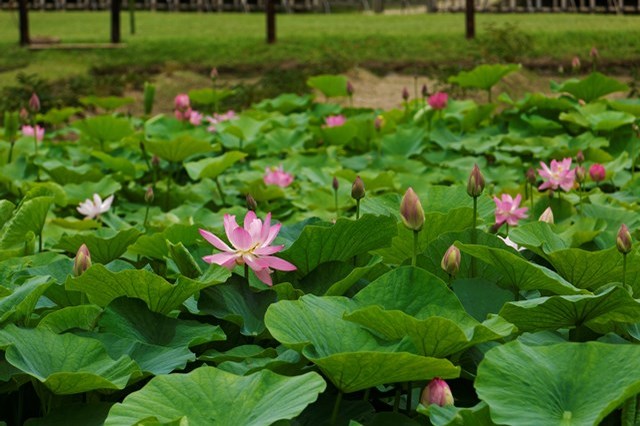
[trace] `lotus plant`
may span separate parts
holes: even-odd
[[[420,402],[425,406],[435,404],[439,406],[445,406],[454,405],[454,401],[452,393],[447,383],[440,378],[435,378],[430,381],[421,394]]]
[[[452,244],[447,250],[443,256],[441,263],[441,268],[449,275],[450,281],[456,276],[459,271],[460,267],[461,259],[461,254],[459,248]]]
[[[36,142],[40,142],[44,139],[45,129],[39,125],[35,125],[35,131],[33,126],[27,125],[23,125],[21,131],[22,129],[22,135],[25,137],[30,137],[34,138],[35,136],[35,140]]]
[[[448,94],[444,92],[436,92],[428,98],[428,104],[435,110],[441,110],[447,107],[448,101]]]
[[[543,162],[539,162],[542,168],[538,170],[539,175],[543,178],[544,182],[539,186],[538,190],[543,190],[547,189],[556,190],[560,188],[567,192],[573,188],[575,181],[575,169],[571,169],[572,158],[564,158],[562,161],[552,160],[549,167]]]
[[[365,195],[365,187],[363,181],[358,175],[352,185],[351,197],[356,201],[356,219],[359,219],[360,213],[360,201]]]
[[[541,222],[545,222],[549,224],[554,224],[554,216],[551,207],[547,207],[545,210],[540,216],[538,220]]]
[[[221,252],[203,257],[204,262],[214,263],[231,270],[238,265],[245,266],[245,276],[248,280],[248,268],[252,269],[259,280],[269,286],[273,284],[271,275],[274,270],[289,271],[296,271],[296,266],[289,262],[272,255],[282,250],[285,246],[281,245],[275,246],[271,245],[280,230],[281,224],[271,225],[271,213],[267,213],[264,222],[258,218],[254,211],[248,211],[245,216],[243,227],[238,226],[235,215],[224,214],[224,227],[227,238],[231,245],[230,246],[210,232],[203,229],[198,230],[202,237]]]
[[[493,199],[496,205],[495,214],[496,223],[495,224],[496,229],[506,222],[508,226],[517,226],[519,220],[523,219],[528,217],[526,213],[528,209],[527,207],[520,207],[520,205],[522,198],[520,193],[514,198],[508,194],[502,194],[500,198],[494,197]],[[507,232],[508,234],[508,227]]]
[[[293,182],[294,178],[292,174],[285,172],[282,165],[276,167],[267,167],[265,170],[265,174],[263,180],[266,185],[275,185],[281,187],[288,187]]]
[[[626,224],[622,224],[616,236],[616,245],[617,249],[623,256],[623,276],[622,281],[623,285],[625,284],[627,255],[631,252],[632,248],[632,241],[630,232]]]
[[[114,199],[114,195],[109,196],[103,201],[99,194],[94,193],[92,198],[87,199],[83,202],[81,202],[77,208],[78,212],[85,216],[85,219],[99,218],[101,214],[106,213],[110,208]]]
[[[77,277],[81,275],[92,265],[91,256],[90,252],[86,244],[82,244],[78,250],[74,261],[73,272],[73,276]]]
[[[346,117],[342,115],[330,115],[325,118],[325,123],[324,127],[329,128],[338,127],[344,125],[346,122]]]
[[[589,175],[594,182],[599,186],[600,182],[604,181],[606,177],[606,171],[603,165],[601,164],[596,163],[592,165],[591,165],[589,169]]]
[[[418,247],[418,233],[422,230],[425,220],[425,214],[419,198],[413,189],[409,187],[403,196],[400,207],[401,219],[405,226],[413,232],[413,247],[412,266],[416,266]]]

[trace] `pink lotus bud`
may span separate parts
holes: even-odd
[[[441,110],[447,107],[448,99],[448,94],[444,92],[438,92],[428,97],[428,103],[433,109],[437,110]]]
[[[339,183],[337,177],[334,176],[332,182],[332,187],[334,191],[337,191],[339,187]]]
[[[255,212],[257,208],[257,203],[255,199],[249,194],[247,194],[246,197],[246,205],[248,210],[253,211]]]
[[[616,246],[619,252],[626,255],[628,253],[632,250],[632,241],[630,233],[628,227],[624,224],[622,224],[617,234],[616,241]]]
[[[364,198],[365,194],[365,189],[364,184],[360,176],[357,176],[352,186],[352,188],[351,195],[353,199],[358,200]]]
[[[586,174],[587,174],[586,170],[584,166],[577,166],[575,169],[575,173],[576,181],[579,183],[583,183],[586,179]]]
[[[383,127],[384,127],[385,121],[384,117],[382,115],[378,115],[375,119],[374,122],[374,126],[376,130],[376,131],[380,132]]]
[[[539,218],[540,223],[541,222],[545,222],[550,224],[554,224],[554,216],[551,207],[548,207],[541,215]]]
[[[350,97],[353,96],[354,92],[354,88],[353,84],[349,81],[347,81],[346,88],[347,95]]]
[[[153,187],[149,186],[146,191],[145,194],[144,198],[146,203],[150,204],[151,203],[154,201],[154,194]]]
[[[403,196],[400,207],[401,217],[404,224],[407,228],[416,232],[421,230],[425,221],[425,216],[424,211],[418,196],[410,186]]]
[[[578,104],[582,107],[586,106],[586,102],[582,99],[578,99]]]
[[[344,125],[347,121],[345,116],[344,116],[340,114],[339,115],[335,115],[327,116],[325,119],[325,123],[324,127],[330,128],[337,127]]]
[[[580,69],[581,64],[580,60],[578,56],[574,56],[572,60],[571,65],[573,70],[576,71]]]
[[[468,195],[474,198],[476,198],[481,195],[485,187],[485,181],[483,176],[477,164],[475,164],[471,172],[468,180],[467,191]]]
[[[426,84],[423,84],[422,88],[421,89],[421,94],[423,98],[427,98],[429,95],[428,88]]]
[[[598,49],[594,46],[593,46],[590,51],[590,56],[592,59],[596,59],[599,57],[599,53]]]
[[[525,177],[528,183],[532,185],[535,185],[537,180],[537,177],[535,169],[532,167],[530,167],[527,171],[525,175]]]
[[[29,101],[29,109],[33,112],[39,112],[41,108],[41,106],[39,98],[35,92],[34,93],[33,92]]]
[[[216,80],[218,77],[219,76],[218,71],[216,67],[213,67],[210,72],[210,77],[212,80]]]
[[[28,118],[29,120],[29,115],[28,111],[24,108],[23,107],[20,111],[19,115],[22,122],[27,122]]]
[[[589,174],[591,178],[594,182],[600,182],[604,180],[606,176],[606,172],[604,166],[600,164],[597,163],[592,165],[589,169]]]
[[[441,266],[444,271],[451,276],[456,276],[460,268],[461,256],[460,250],[456,246],[452,245],[447,249],[444,255],[441,262]]]
[[[576,155],[576,161],[578,164],[582,164],[585,160],[585,158],[582,150],[579,150],[577,154]]]
[[[92,266],[91,257],[88,247],[83,243],[78,250],[75,259],[73,269],[73,273],[75,277],[79,276]]]
[[[402,91],[402,98],[405,102],[408,101],[409,97],[409,92],[407,88],[405,86]]]
[[[423,391],[420,399],[421,405],[427,406],[434,404],[441,406],[445,406],[454,405],[454,400],[450,389],[446,381],[439,378],[432,379]]]
[[[151,161],[152,166],[158,168],[160,164],[160,159],[157,155],[153,155]]]
[[[188,95],[183,93],[184,94],[179,94],[175,97],[174,102],[175,110],[177,111],[184,112],[190,109],[190,100]]]

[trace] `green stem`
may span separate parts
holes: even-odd
[[[370,397],[370,394],[371,388],[367,388],[364,393],[363,399],[364,401],[368,401]]]
[[[401,394],[401,387],[398,385],[397,384],[395,391],[395,396],[394,401],[393,412],[396,413],[399,411],[400,400]]]
[[[39,240],[39,241],[38,245],[39,249],[40,254],[43,250],[43,244],[42,231],[38,234]]]
[[[637,409],[637,400],[635,395],[628,399],[623,403],[621,421],[621,426],[635,426],[635,421]]]
[[[417,247],[419,246],[418,241],[419,231],[414,230],[413,233],[413,251],[412,262],[412,266],[415,267],[417,262],[417,256],[419,248]]]
[[[244,276],[247,281],[247,284],[249,284],[249,267],[247,263],[245,263],[244,266]]]
[[[147,203],[145,211],[144,221],[143,225],[145,228],[147,227],[149,211],[150,209],[150,205]]]
[[[338,195],[338,191],[336,190],[334,190],[334,197],[336,216],[336,221],[339,217],[339,210]]]
[[[477,241],[477,197],[473,197],[473,227],[471,237],[471,243],[476,245]],[[471,277],[476,277],[476,261],[475,257],[471,257],[470,272]]]
[[[8,158],[8,163],[11,163],[12,159],[13,151],[15,143],[16,142],[12,140],[11,142],[10,140],[10,148]]]
[[[32,120],[32,126],[34,137],[34,165],[36,168],[36,177],[38,182],[40,181],[39,168],[35,163],[35,159],[37,159],[38,155],[38,143],[36,125],[35,120]]]
[[[216,175],[215,182],[215,183],[221,199],[222,205],[225,206],[226,204],[223,192],[221,185],[219,181],[219,177],[217,176]]]
[[[360,199],[357,199],[356,202],[356,220],[358,220],[360,216]]]
[[[343,394],[340,390],[336,397],[332,413],[331,420],[331,425],[335,425],[336,423]]]
[[[407,414],[410,414],[412,407],[412,383],[413,382],[409,381],[407,383],[407,403],[406,410]]]
[[[626,279],[627,260],[627,255],[625,252],[623,255],[623,266],[622,279],[622,283],[624,287]]]

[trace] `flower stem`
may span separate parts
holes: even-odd
[[[219,177],[217,175],[215,179],[216,186],[220,196],[221,200],[223,206],[226,206],[226,204],[223,192],[221,185],[219,181]]]
[[[367,388],[364,393],[363,399],[364,401],[368,401],[370,397],[370,394],[371,388]]]
[[[8,163],[11,163],[12,159],[13,149],[14,149],[15,141],[12,140],[10,143],[10,148],[8,158]]]
[[[336,220],[337,220],[339,216],[339,212],[338,195],[338,191],[336,190],[334,190],[334,199],[336,215]]]
[[[356,220],[358,220],[360,216],[360,199],[357,199],[356,202]]]
[[[406,410],[407,414],[410,414],[412,407],[412,383],[413,382],[409,381],[407,383],[407,403]]]
[[[401,393],[401,388],[398,384],[396,387],[395,394],[393,410],[394,413],[397,413],[399,410],[400,401]]]
[[[626,277],[627,258],[627,254],[625,252],[623,255],[623,267],[622,278],[622,282],[623,286],[625,285]]]
[[[244,266],[244,276],[247,282],[248,285],[249,283],[249,267],[247,263],[245,263]]]
[[[413,251],[412,262],[412,266],[415,267],[417,262],[417,256],[419,248],[418,249],[419,244],[418,241],[419,231],[414,230],[413,233]]]
[[[147,227],[149,211],[150,207],[149,203],[147,203],[145,213],[143,226],[146,228]]]
[[[331,425],[335,425],[336,423],[339,410],[343,394],[340,390],[336,397],[332,413],[331,420]]]
[[[477,197],[473,197],[473,227],[471,237],[471,243],[476,245],[477,241]],[[471,257],[470,272],[471,277],[475,277],[476,273],[476,261],[475,257]]]

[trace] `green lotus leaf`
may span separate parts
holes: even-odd
[[[382,151],[384,155],[396,155],[408,158],[414,155],[419,155],[426,146],[425,141],[426,132],[423,128],[417,127],[412,125],[412,126],[399,127],[396,132],[384,136],[380,142]]]
[[[71,184],[71,183],[64,185],[64,189],[67,194],[69,204],[77,204],[93,197],[93,194],[97,193],[101,196],[103,200],[107,197],[114,194],[122,188],[121,184],[116,181],[111,175],[106,175],[104,178],[97,182],[85,182],[77,184]],[[115,202],[118,202],[117,197]]]
[[[82,244],[85,244],[90,251],[92,260],[97,263],[106,264],[122,256],[127,250],[129,246],[135,242],[142,233],[138,230],[134,228],[126,229],[115,233],[105,228],[92,233],[84,234],[63,235],[54,247],[65,251],[72,254],[76,253]]]
[[[568,242],[554,231],[555,226],[544,222],[537,221],[528,223],[511,229],[509,233],[509,238],[518,245],[525,247],[533,251],[537,254],[546,258],[546,254],[556,251],[569,248]]]
[[[401,267],[385,274],[370,284],[354,296],[354,301],[363,307],[352,311],[344,316],[346,320],[355,322],[382,335],[389,340],[399,340],[408,335],[420,355],[442,358],[482,342],[504,338],[516,330],[514,326],[496,317],[481,324],[467,313],[455,295],[443,281],[426,271],[412,267]]]
[[[283,114],[289,114],[296,111],[301,111],[309,107],[311,103],[311,96],[307,95],[302,96],[290,93],[285,93],[271,99],[266,99],[254,106],[256,109],[260,109],[268,111],[277,111]]]
[[[37,276],[27,280],[21,285],[17,287],[7,295],[0,297],[0,323],[4,322],[11,318],[16,322],[27,317],[32,312],[38,300],[44,293],[54,282],[49,276]]]
[[[159,422],[168,422],[185,417],[191,426],[217,424],[224,425],[267,426],[279,420],[293,418],[300,414],[306,406],[314,402],[327,385],[317,373],[312,372],[292,377],[281,376],[266,370],[247,376],[239,376],[211,367],[201,367],[185,375],[174,374],[155,377],[142,389],[127,396],[124,401],[113,406],[105,422],[105,426],[115,426],[136,424],[140,420],[154,418]]]
[[[205,89],[194,89],[189,91],[188,95],[191,101],[196,104],[208,106],[212,106],[226,98],[232,95],[234,92],[233,90],[221,89],[203,88]]]
[[[123,174],[124,175],[131,178],[135,178],[140,177],[144,166],[135,164],[131,161],[129,159],[110,155],[100,151],[95,151],[90,154],[102,162],[106,168]]]
[[[196,180],[200,180],[204,178],[209,178],[214,179],[216,178],[239,161],[245,158],[248,154],[238,151],[232,151],[224,153],[220,156],[212,158],[206,158],[198,161],[185,163],[185,168],[191,179]]]
[[[220,352],[214,349],[209,350],[198,357],[198,359],[219,364],[228,361],[242,361],[249,358],[272,358],[277,356],[277,351],[273,348],[266,348],[256,345],[242,345],[240,346],[236,346],[224,352]]]
[[[306,81],[308,86],[321,92],[325,97],[340,97],[347,96],[347,77],[340,75],[321,75],[317,76],[311,77]]]
[[[636,117],[640,117],[640,99],[616,99],[614,100],[607,100],[609,106],[615,110],[629,113],[635,115]]]
[[[101,115],[87,118],[83,120],[74,123],[74,126],[90,139],[101,143],[108,142],[116,142],[121,140],[125,137],[130,135],[134,132],[129,120],[108,115]]]
[[[516,341],[494,348],[487,353],[478,370],[475,387],[479,397],[489,405],[492,419],[495,423],[505,425],[533,425],[540,426],[573,425],[596,425],[608,414],[621,405],[624,401],[640,392],[640,365],[636,365],[640,359],[640,346],[631,345],[609,344],[596,342],[580,343],[563,343],[546,346],[529,346]],[[526,410],[521,404],[526,400]]]
[[[91,106],[98,107],[104,109],[108,111],[112,111],[116,109],[124,106],[129,105],[134,103],[134,99],[129,97],[124,97],[108,96],[106,97],[90,96],[79,98],[80,103],[86,106]]]
[[[102,426],[112,405],[111,403],[88,403],[86,404],[66,404],[60,407],[57,407],[44,417],[35,419],[29,419],[24,426],[74,426],[78,425],[87,426]]]
[[[209,286],[216,284],[215,280],[204,283],[191,280],[185,277],[179,277],[175,284],[171,284],[159,276],[145,270],[126,270],[119,272],[111,272],[99,263],[90,268],[77,278],[69,278],[65,284],[67,290],[81,291],[87,294],[90,302],[102,307],[109,305],[113,300],[123,296],[140,299],[144,301],[151,311],[166,314],[180,307],[185,300],[199,291]],[[223,280],[217,282],[223,282],[230,273],[226,270],[226,275]]]
[[[105,175],[96,167],[89,164],[84,164],[76,166],[69,164],[65,164],[57,159],[47,159],[47,161],[42,162],[40,165],[54,181],[62,185],[77,182],[93,182],[98,181]]]
[[[640,302],[633,298],[628,291],[620,287],[612,287],[602,292],[594,295],[551,296],[506,303],[500,311],[501,316],[516,325],[522,331],[555,330],[561,328],[570,328],[584,325],[596,331],[605,333],[611,330],[610,323],[640,323]]]
[[[44,329],[20,329],[12,324],[0,331],[0,346],[5,347],[5,355],[8,362],[46,385],[54,394],[61,395],[80,393],[98,389],[123,389],[131,377],[140,374],[137,366],[130,358],[124,357],[114,360],[108,356],[104,346],[96,340],[69,334],[59,335]]]
[[[279,374],[290,375],[295,375],[299,373],[301,367],[308,363],[298,352],[290,349],[286,349],[281,353],[274,357],[253,357],[238,361],[226,361],[219,364],[217,368],[238,375],[249,375],[264,369],[267,369]]]
[[[496,64],[492,65],[483,64],[470,71],[463,71],[456,75],[449,77],[448,82],[453,83],[465,88],[475,88],[485,90],[489,90],[503,78],[504,76],[520,69],[520,65],[513,64],[505,65]]]
[[[634,123],[636,119],[634,115],[628,113],[616,111],[606,111],[598,114],[589,114],[585,117],[594,131],[610,131],[622,126],[628,125]]]
[[[594,72],[584,79],[580,80],[575,79],[571,79],[561,84],[552,83],[551,88],[553,91],[558,93],[562,92],[569,93],[577,99],[581,99],[587,103],[589,103],[601,97],[612,93],[629,90],[628,86],[614,79],[597,72]]]
[[[358,220],[339,218],[334,225],[323,224],[319,225],[309,225],[305,227],[297,240],[286,250],[281,253],[281,257],[293,263],[298,269],[296,273],[300,276],[304,276],[323,263],[331,261],[346,261],[360,254],[389,245],[392,238],[396,235],[397,225],[395,219],[387,216],[379,216],[364,215]],[[369,232],[374,228],[377,232]]]
[[[573,286],[558,274],[543,266],[529,262],[519,255],[505,250],[478,245],[463,244],[458,242],[454,244],[464,253],[468,254],[494,267],[503,277],[498,283],[505,288],[511,288],[515,287],[521,290],[542,290],[558,294],[577,294],[586,293],[586,291]]]
[[[5,222],[0,230],[0,249],[6,249],[11,248],[19,244],[24,244],[27,234],[31,232],[35,235],[40,235],[44,226],[47,214],[53,202],[53,197],[36,197],[23,202],[19,205],[9,220]]]
[[[43,119],[41,120],[45,122],[56,126],[63,123],[68,121],[72,117],[82,110],[78,108],[68,107],[63,108],[52,108],[47,111],[45,115],[39,116],[38,120]]]
[[[103,311],[100,307],[93,305],[81,305],[77,306],[69,306],[59,309],[48,314],[38,323],[38,328],[48,330],[58,334],[69,330],[79,329],[84,330],[92,330],[95,326],[99,318]]]
[[[137,255],[146,256],[154,259],[163,260],[169,256],[169,250],[167,242],[174,244],[182,243],[186,247],[194,244],[201,239],[197,225],[191,225],[175,224],[168,227],[163,231],[152,235],[144,235],[137,239],[136,242],[129,247],[130,252]]]
[[[412,345],[407,341],[381,342],[372,334],[357,324],[343,319],[344,314],[359,307],[356,301],[343,297],[306,295],[295,301],[280,301],[270,306],[265,316],[265,323],[273,337],[286,346],[301,352],[308,359],[315,363],[332,382],[343,392],[353,392],[382,384],[414,380],[426,380],[437,376],[447,378],[457,377],[460,371],[447,360],[415,355],[407,351]]]
[[[145,148],[151,153],[156,155],[161,158],[174,163],[180,163],[192,156],[198,154],[204,154],[213,150],[211,143],[205,140],[188,135],[181,135],[168,140],[150,140],[145,142]]]
[[[484,402],[479,402],[475,407],[464,408],[452,406],[440,406],[433,404],[426,407],[422,405],[418,405],[417,412],[428,416],[430,421],[433,426],[493,426],[496,424],[491,420],[489,406]]]
[[[264,140],[258,147],[258,155],[262,155],[277,154],[285,152],[290,157],[293,152],[299,150],[303,149],[305,143],[311,139],[310,134],[299,129],[277,128],[267,133],[266,134]]]
[[[325,127],[321,128],[322,139],[326,142],[327,145],[338,146],[343,146],[349,144],[357,136],[357,128],[355,123],[351,121],[348,121],[341,126],[331,127]]]

